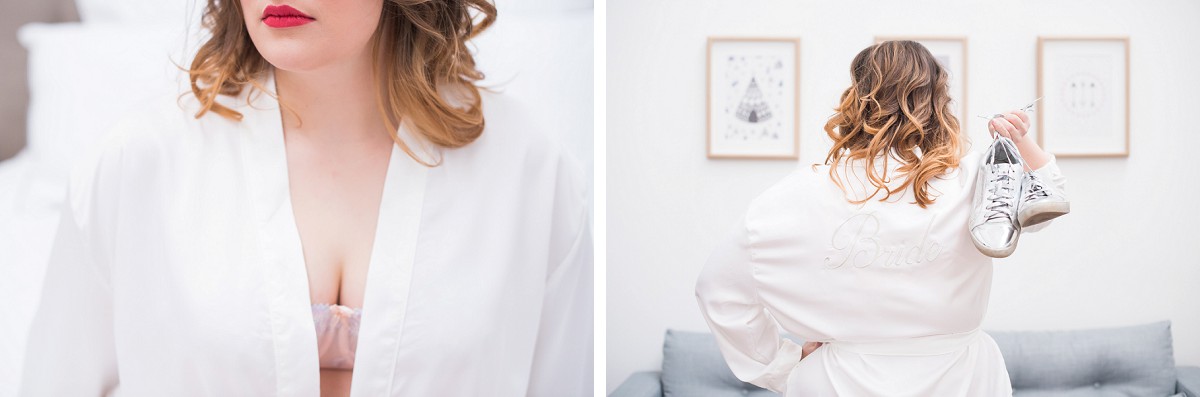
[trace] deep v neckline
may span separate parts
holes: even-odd
[[[380,231],[385,221],[383,211],[384,203],[388,198],[388,189],[395,172],[396,157],[403,154],[398,145],[393,141],[390,146],[389,155],[383,179],[383,185],[380,190],[380,197],[379,204],[376,209],[376,219],[372,234],[372,240],[367,259],[367,274],[366,279],[370,280],[370,271],[375,262],[375,249],[380,243],[381,235]],[[284,186],[287,192],[284,205],[287,209],[288,221],[292,230],[290,234],[295,234],[296,245],[300,246],[299,261],[305,270],[306,287],[311,294],[311,276],[308,272],[309,264],[305,256],[304,244],[299,228],[291,191],[291,170],[286,166],[289,162],[287,154],[286,133],[282,128],[281,122],[280,132],[283,151],[283,157],[285,173]],[[339,285],[336,302],[313,302],[310,296],[310,306],[322,304],[335,304],[340,306],[341,286]],[[350,308],[365,312],[366,302],[366,291],[364,286],[362,306]],[[341,269],[344,277],[345,269]]]
[[[286,131],[282,122],[283,116],[281,108],[277,114],[279,148],[281,148],[283,165],[284,210],[281,216],[285,217],[289,228],[287,236],[293,242],[289,245],[296,247],[290,254],[303,270],[305,277],[304,289],[310,294],[309,303],[311,322],[316,330],[316,317],[311,310],[314,305],[329,304],[328,302],[313,302],[311,298],[312,278],[309,272],[310,267],[305,256],[304,243],[299,229],[292,192],[290,161],[288,155]],[[394,184],[392,180],[396,174],[397,157],[403,154],[396,142],[392,141],[384,174],[383,185],[380,190],[380,198],[376,213],[376,217],[371,246],[368,253],[367,266],[361,306],[354,308],[359,314],[359,322],[367,316],[368,308],[367,290],[369,286],[373,268],[377,267],[377,248],[380,244],[386,220],[384,210],[390,191],[389,187]],[[272,73],[269,87],[273,88],[278,92]],[[341,289],[340,284],[336,300],[340,301]]]
[[[243,173],[256,218],[262,250],[263,277],[276,356],[275,371],[277,390],[286,395],[305,394],[310,390],[319,395],[318,351],[308,274],[292,205],[280,106],[272,96],[259,92],[250,98],[250,106],[234,106],[243,112],[248,143],[243,149]],[[409,300],[408,293],[411,284],[429,168],[417,163],[393,141],[379,207],[365,283],[358,343],[351,386],[351,396],[386,395],[391,383]],[[418,142],[403,126],[396,133],[407,143]],[[274,88],[274,71],[265,75],[265,87]]]
[[[381,186],[379,203],[376,209],[376,218],[371,238],[372,242],[369,248],[361,305],[357,307],[344,306],[340,302],[342,287],[340,282],[334,302],[313,302],[310,294],[310,315],[317,336],[318,366],[319,371],[327,369],[323,366],[328,362],[333,370],[353,370],[357,363],[357,349],[349,346],[357,346],[359,327],[366,312],[368,302],[366,289],[372,273],[372,268],[378,266],[376,259],[376,249],[381,243],[383,226],[385,222],[384,204],[388,199],[389,186],[394,175],[399,146],[392,140]],[[281,119],[281,136],[285,174],[285,205],[291,229],[288,236],[295,239],[294,245],[299,247],[299,261],[305,274],[304,289],[311,294],[312,280],[309,264],[305,255],[304,242],[298,226],[298,220],[293,203],[290,162],[288,155],[286,131],[282,127]],[[318,308],[327,306],[326,313],[352,312],[353,316],[337,322],[338,316],[324,316],[325,322],[318,321]],[[338,279],[345,278],[346,269],[344,264]],[[332,335],[329,327],[346,327],[346,329],[332,331]]]

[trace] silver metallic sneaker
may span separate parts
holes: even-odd
[[[1032,172],[1028,172],[1023,182],[1022,197],[1018,211],[1018,221],[1022,228],[1038,224],[1068,213],[1070,209],[1070,204],[1064,193]]]
[[[985,255],[997,258],[1005,258],[1015,251],[1021,230],[1017,217],[1021,196],[1022,183],[1025,175],[1024,169],[1025,164],[1014,144],[1010,139],[998,136],[989,147],[980,166],[977,186],[968,227],[974,243],[978,250]]]

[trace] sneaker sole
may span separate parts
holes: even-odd
[[[1066,214],[1070,212],[1070,202],[1042,202],[1033,207],[1027,207],[1025,211],[1018,212],[1018,222],[1023,228],[1039,224],[1053,219]]]
[[[1013,253],[1017,246],[1021,232],[1019,230],[1014,236],[1013,242],[1009,247],[1001,249],[992,249],[984,246],[979,243],[972,237],[972,241],[976,248],[982,253],[987,256],[995,258],[1005,258]]]

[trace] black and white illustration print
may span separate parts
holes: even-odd
[[[727,116],[722,138],[729,140],[756,141],[779,141],[782,135],[786,135],[781,119],[773,117],[772,108],[778,108],[782,103],[784,94],[783,80],[778,77],[783,68],[783,60],[776,56],[764,55],[731,55],[726,58],[727,65],[725,78],[730,85],[721,110]]]
[[[1094,137],[1117,133],[1113,129],[1104,127],[1111,124],[1113,115],[1117,109],[1113,109],[1111,94],[1114,74],[1112,61],[1103,55],[1093,54],[1081,54],[1064,57],[1063,62],[1056,63],[1056,76],[1060,76],[1050,98],[1064,111],[1059,115],[1061,122],[1075,127],[1062,130],[1064,134],[1090,136]]]
[[[1043,73],[1039,82],[1045,109],[1037,116],[1042,117],[1040,133],[1044,148],[1053,153],[1072,156],[1127,155],[1128,117],[1127,69],[1127,42],[1121,39],[1109,40],[1087,39],[1044,39],[1039,57]]]
[[[786,157],[795,155],[796,131],[795,111],[796,101],[796,42],[788,40],[762,41],[738,40],[714,40],[710,48],[709,115],[710,157]]]

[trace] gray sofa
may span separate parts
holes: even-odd
[[[1175,396],[1200,397],[1200,367],[1175,366],[1170,321],[1128,327],[1063,331],[985,331],[996,340],[1003,354],[1013,387],[1015,397],[1059,396],[1137,396],[1154,397]],[[706,333],[667,331],[664,342],[662,371],[635,373],[609,396],[618,397],[684,396],[689,397],[724,396],[773,396],[777,394],[737,380],[723,360],[712,336]]]

